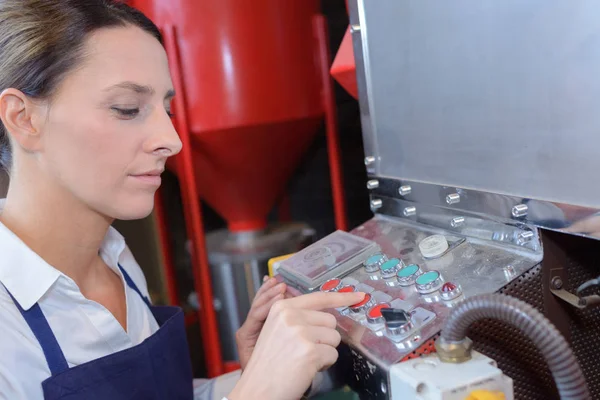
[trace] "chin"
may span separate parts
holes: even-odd
[[[145,218],[151,214],[154,208],[154,196],[150,197],[146,199],[137,199],[134,201],[124,202],[120,204],[115,204],[111,217],[118,220],[122,220],[126,221],[131,220],[137,220]]]

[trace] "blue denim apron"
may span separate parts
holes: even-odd
[[[153,306],[141,293],[126,271],[118,265],[128,285],[140,295],[150,309],[160,327],[158,331],[138,345],[122,351],[70,368],[56,339],[40,307],[37,303],[27,311],[23,310],[16,300],[11,296],[42,348],[51,372],[51,377],[42,382],[44,396],[46,400],[154,400],[162,399],[185,400],[193,400],[193,376],[186,335],[183,312],[180,308],[167,306]]]

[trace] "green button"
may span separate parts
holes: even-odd
[[[411,276],[418,272],[419,268],[417,265],[413,264],[410,265],[400,270],[396,275],[400,278],[406,278]]]
[[[394,258],[387,261],[380,267],[382,271],[386,271],[396,267],[399,264],[400,260],[396,258]]]
[[[369,257],[366,262],[366,264],[374,264],[380,261],[383,257],[383,255],[379,254],[378,255],[374,255]]]
[[[439,272],[435,271],[431,271],[422,275],[417,278],[416,283],[420,285],[424,285],[429,284],[433,282],[437,279],[438,279],[440,275]]]

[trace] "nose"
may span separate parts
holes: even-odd
[[[179,153],[182,148],[182,143],[171,119],[165,111],[160,109],[155,111],[156,117],[149,120],[150,127],[152,134],[146,142],[144,147],[146,152],[156,154],[165,157],[170,157]]]

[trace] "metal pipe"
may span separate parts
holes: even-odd
[[[322,86],[323,90],[322,94],[325,113],[326,133],[333,201],[336,228],[340,230],[347,231],[348,227],[346,216],[346,209],[343,186],[343,178],[338,131],[337,111],[332,81],[329,71],[330,63],[330,51],[328,43],[328,32],[325,17],[319,14],[314,17],[314,24],[317,36],[320,66],[322,78]]]
[[[561,399],[566,400],[587,400],[591,398],[584,376],[576,358],[566,340],[548,319],[530,305],[520,300],[508,296],[497,294],[489,294],[470,297],[455,307],[450,313],[436,348],[443,353],[444,346],[456,346],[467,341],[467,332],[471,324],[479,320],[489,318],[497,319],[510,324],[520,329],[538,348],[546,360],[553,376]]]
[[[192,249],[191,253],[195,288],[198,294],[200,303],[200,327],[202,334],[202,342],[206,358],[207,368],[209,377],[214,377],[222,374],[224,370],[217,325],[216,314],[214,309],[210,270],[208,261],[201,209],[200,199],[195,176],[192,152],[192,146],[186,113],[185,93],[176,37],[176,31],[174,26],[166,25],[163,30],[166,48],[174,84],[177,95],[174,99],[176,114],[175,120],[177,130],[183,145],[181,152],[177,158],[184,210],[187,232],[192,244]]]
[[[162,189],[159,189],[155,195],[155,204],[154,208],[155,218],[159,238],[159,244],[161,248],[162,257],[163,273],[166,284],[168,301],[172,305],[179,305],[179,302],[177,286],[175,270],[173,263],[171,247],[168,233],[169,231],[167,223],[162,195]]]

